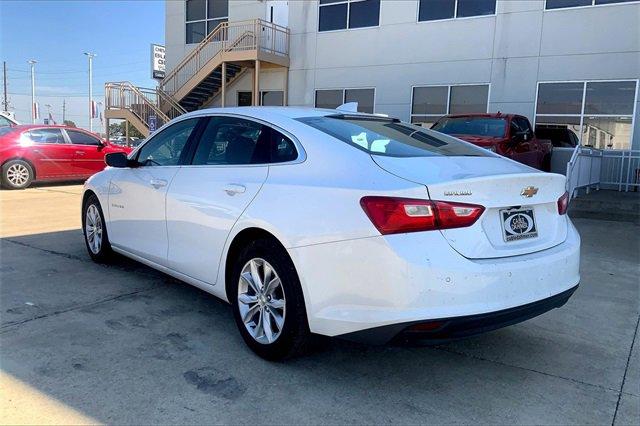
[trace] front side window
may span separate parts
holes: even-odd
[[[235,165],[264,164],[269,162],[270,150],[270,137],[268,129],[260,123],[233,117],[210,117],[205,129],[200,138],[192,163],[194,165]]]
[[[638,0],[546,0],[545,9],[552,9],[567,8],[589,6],[603,5],[607,4],[622,3],[637,1]]]
[[[72,144],[85,145],[89,145],[100,146],[101,142],[96,138],[79,131],[73,130],[66,130],[68,136]]]
[[[448,19],[478,16],[491,15],[495,14],[496,0],[419,0],[418,21],[427,21]]]
[[[629,149],[631,145],[631,134],[633,127],[633,115],[637,81],[588,81],[584,82],[539,83],[535,124],[538,135],[547,135],[555,146],[565,146],[572,143],[576,137],[581,144],[601,149]]]
[[[506,133],[506,119],[502,118],[478,117],[445,117],[438,121],[431,129],[450,135],[468,135],[492,137],[504,137]]]
[[[380,0],[319,0],[319,32],[378,26],[380,13]]]
[[[228,20],[228,0],[186,0],[186,35],[185,40],[187,44],[199,43],[221,23]]]
[[[487,113],[489,85],[479,85],[441,86],[417,87],[413,87],[413,92],[411,118],[412,123],[421,125],[424,127],[430,127],[441,117],[448,114]]]
[[[299,118],[299,121],[369,154],[394,157],[462,156],[488,156],[489,154],[483,149],[444,135],[393,119],[337,115],[333,116]]]
[[[154,135],[138,152],[137,159],[141,166],[175,166],[181,164],[185,146],[198,122],[197,118],[180,121],[170,126],[161,132]]]
[[[354,88],[352,89],[340,89],[316,90],[315,104],[316,108],[334,109],[345,103],[352,102],[358,102],[358,112],[373,113],[374,109],[375,89],[371,88],[362,89],[360,88]]]
[[[31,141],[35,143],[44,144],[62,144],[66,143],[63,135],[61,129],[49,128],[51,129],[33,129],[28,132],[28,136]]]

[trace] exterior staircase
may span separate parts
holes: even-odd
[[[155,123],[155,129],[185,112],[193,111],[209,104],[219,96],[221,105],[225,105],[226,88],[248,72],[253,72],[253,105],[260,105],[260,67],[270,68],[279,67],[284,69],[284,103],[287,99],[290,29],[259,19],[247,21],[225,22],[220,24],[192,50],[185,56],[183,60],[166,75],[157,89],[138,88],[128,82],[105,83],[105,113],[107,129],[109,119],[126,119],[132,124],[146,137],[150,134],[149,123]]]
[[[107,130],[109,119],[122,119],[128,121],[147,138],[150,132],[149,125],[154,120],[156,129],[174,118],[185,113],[185,109],[168,96],[158,89],[140,88],[135,86],[129,82],[105,83],[105,117],[107,121]]]

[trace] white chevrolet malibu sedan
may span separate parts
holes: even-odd
[[[413,339],[437,341],[465,336],[516,323],[563,305],[578,287],[580,237],[566,214],[568,199],[563,176],[538,171],[452,137],[386,117],[335,110],[263,107],[209,109],[183,115],[158,130],[131,154],[116,153],[107,155],[108,168],[90,178],[85,185],[82,206],[83,231],[90,257],[102,263],[115,251],[187,282],[230,303],[242,338],[253,351],[266,359],[281,359],[303,351],[313,334],[380,343]]]

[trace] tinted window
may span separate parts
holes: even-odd
[[[586,86],[585,114],[628,115],[633,114],[636,88],[636,82],[632,81],[622,82],[588,82]]]
[[[342,104],[343,104],[343,90],[317,90],[316,93],[315,107],[320,108],[334,109]]]
[[[457,17],[465,17],[474,16],[491,15],[495,13],[496,0],[458,0]]]
[[[592,4],[592,0],[546,0],[546,9],[552,9],[570,7],[584,6],[588,6]]]
[[[449,113],[453,114],[478,113],[487,111],[488,95],[488,85],[475,85],[471,86],[451,86]]]
[[[570,147],[572,148],[576,146],[578,142],[578,139],[575,133],[571,130],[567,128],[557,128],[542,126],[538,126],[536,129],[536,135],[538,139],[549,140],[551,141],[554,147]]]
[[[251,106],[252,104],[252,92],[237,92],[238,94],[238,106]]]
[[[208,120],[207,125],[200,139],[192,164],[197,165],[240,165],[269,163],[269,133],[267,128],[260,124],[252,121],[231,117],[213,117]]]
[[[10,127],[6,126],[8,127],[0,127],[0,136],[3,136],[12,132],[17,129]]]
[[[450,135],[469,135],[495,137],[503,137],[506,132],[506,120],[502,118],[472,117],[447,117],[438,121],[431,129]]]
[[[437,20],[453,18],[455,11],[455,0],[421,0],[419,4],[419,21]]]
[[[263,91],[262,94],[262,106],[282,106],[284,103],[284,95],[283,91]]]
[[[598,5],[605,4],[622,3],[636,1],[638,0],[595,0],[595,4]]]
[[[228,0],[208,0],[207,11],[207,18],[219,18],[228,16]]]
[[[186,0],[186,21],[202,20],[206,18],[206,0]]]
[[[97,146],[101,145],[100,141],[96,138],[79,131],[70,130],[66,130],[67,133],[70,139],[72,144],[89,145],[93,145]]]
[[[370,154],[395,157],[453,156],[487,156],[486,151],[458,140],[405,123],[394,120],[352,116],[303,117],[297,120]]]
[[[35,143],[56,144],[62,144],[66,143],[62,133],[61,129],[33,129],[28,132],[29,138],[31,140]]]
[[[205,20],[200,22],[190,23],[186,24],[186,43],[188,44],[201,42],[205,38],[206,24]]]
[[[187,142],[198,121],[199,120],[194,118],[178,122],[156,134],[142,147],[138,153],[137,160],[144,166],[174,166],[181,163],[181,157]]]
[[[516,123],[516,124],[520,130],[520,131],[527,132],[530,136],[533,132],[530,125],[528,120],[526,118],[517,116],[512,119],[512,122]]]
[[[327,31],[343,29],[347,29],[347,12],[348,4],[345,3],[341,4],[319,7],[319,31]]]
[[[374,113],[374,101],[375,93],[374,89],[346,89],[344,96],[344,103],[354,102],[358,102],[358,111],[366,113]]]
[[[277,163],[286,162],[295,160],[297,157],[297,151],[294,144],[291,140],[274,129],[271,129],[271,163]]]
[[[351,3],[349,14],[349,28],[356,28],[376,26],[379,24],[380,4],[380,0],[364,0],[366,1],[355,2]]]
[[[581,114],[582,102],[584,83],[540,83],[538,91],[537,114]]]

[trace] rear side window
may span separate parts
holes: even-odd
[[[459,140],[413,125],[395,120],[362,116],[347,116],[338,115],[332,116],[299,118],[299,121],[346,143],[370,154],[394,157],[460,156],[490,156],[485,150]]]
[[[61,129],[49,128],[51,129],[33,129],[25,133],[30,140],[35,143],[44,144],[62,144],[66,143],[63,135]]]
[[[267,163],[269,158],[269,135],[268,128],[259,123],[234,117],[210,117],[205,129],[200,138],[192,163],[194,165],[242,165]]]
[[[73,130],[66,130],[67,133],[70,139],[72,144],[87,145],[92,145],[97,146],[101,145],[100,141],[94,137],[79,131]]]
[[[297,151],[294,144],[290,139],[274,129],[271,129],[271,163],[281,163],[295,160],[297,157]]]
[[[7,126],[5,127],[0,127],[0,136],[4,136],[14,131],[15,131],[15,129],[11,127]]]

